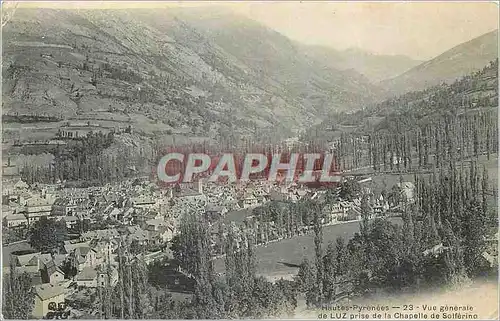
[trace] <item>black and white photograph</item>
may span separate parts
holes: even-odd
[[[1,6],[1,124],[2,130],[1,319],[146,319],[423,320],[499,320],[498,111],[499,1],[58,1],[2,1]]]

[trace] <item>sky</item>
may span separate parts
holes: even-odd
[[[418,60],[428,60],[459,44],[498,28],[499,18],[498,3],[472,1],[464,2],[367,2],[287,1],[257,1],[247,2],[239,1],[199,2],[195,1],[183,2],[179,1],[165,2],[136,2],[80,1],[71,3],[65,2],[24,2],[22,6],[50,7],[111,8],[120,8],[143,7],[149,8],[173,6],[177,7],[222,6],[260,22],[292,39],[308,44],[329,46],[339,50],[357,48],[377,54],[396,55],[405,55]]]

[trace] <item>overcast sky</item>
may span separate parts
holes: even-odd
[[[310,44],[330,46],[337,49],[360,48],[374,53],[394,55],[399,54],[406,55],[416,59],[425,60],[432,58],[461,43],[498,28],[498,5],[493,2],[350,2],[314,2],[310,1],[298,2],[219,2],[213,3],[191,1],[182,3],[178,2],[169,2],[168,6],[189,6],[211,5],[224,6],[260,22],[295,40]],[[149,3],[125,2],[115,3],[91,2],[77,2],[78,6],[89,7],[151,7],[166,6],[165,2]],[[37,2],[35,6],[48,5]]]

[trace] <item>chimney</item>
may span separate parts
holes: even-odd
[[[7,160],[7,166],[10,167],[11,165],[11,160],[10,155]]]

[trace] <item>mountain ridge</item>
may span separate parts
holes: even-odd
[[[422,90],[439,84],[444,82],[449,83],[484,67],[491,61],[498,57],[498,29],[496,29],[463,43],[459,44],[439,55],[421,64],[394,78],[386,80],[380,84],[387,88],[390,95],[399,94],[410,91]]]
[[[288,133],[318,121],[332,110],[353,110],[373,100],[377,88],[355,73],[323,68],[321,63],[304,56],[288,38],[249,19],[236,23],[234,19],[201,19],[196,13],[192,18],[178,10],[62,10],[50,9],[36,10],[19,8],[14,17],[4,29],[4,113],[38,113],[61,118],[78,117],[101,112],[126,114],[131,119],[141,118],[147,133],[173,131],[212,137],[234,134],[250,135],[257,128],[272,130],[281,129]],[[207,31],[206,24],[215,25]]]
[[[343,50],[337,50],[331,47],[314,45],[302,45],[304,51],[309,55],[325,62],[332,68],[338,68],[344,70],[352,69],[369,79],[373,84],[377,85],[384,80],[401,74],[422,62],[403,55],[384,55],[371,53],[358,48],[350,48]]]

